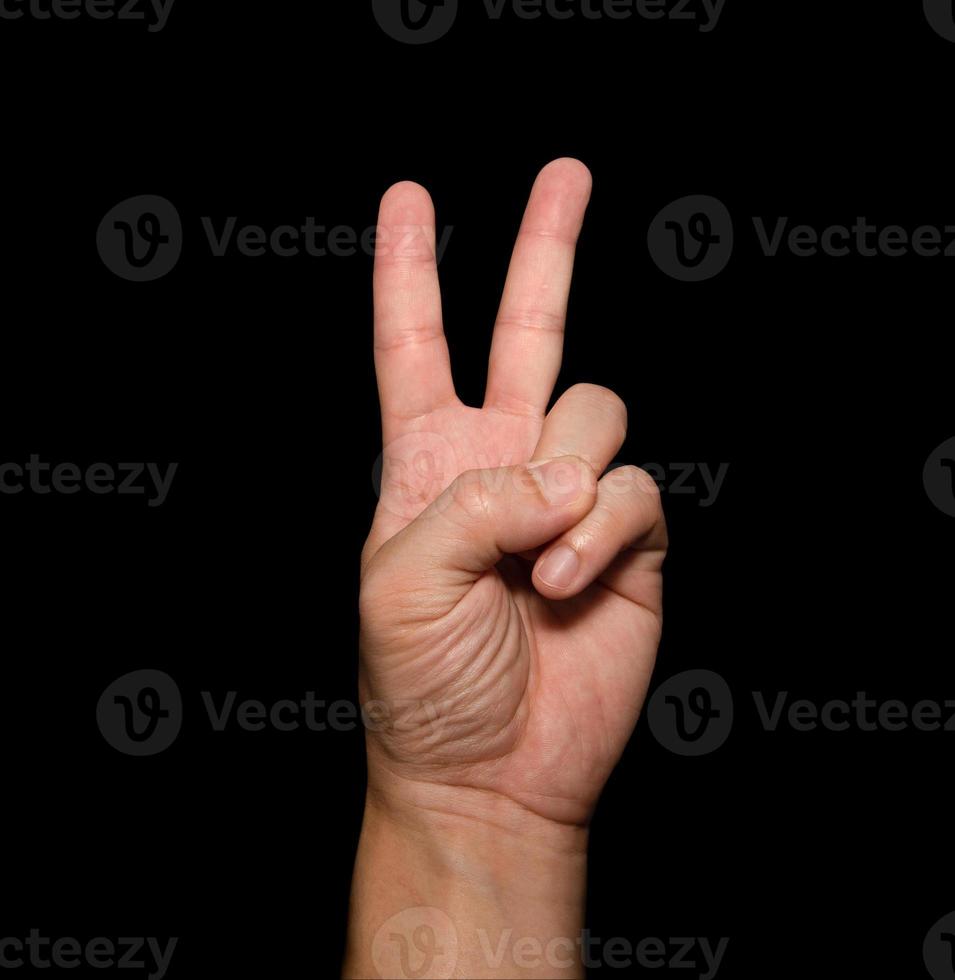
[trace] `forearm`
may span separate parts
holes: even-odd
[[[586,864],[586,830],[551,823],[509,802],[475,794],[464,800],[456,793],[456,805],[448,805],[445,797],[396,808],[369,794],[354,873],[348,946],[344,971],[346,978],[466,977],[473,978],[577,978],[583,976],[578,942],[583,924]]]

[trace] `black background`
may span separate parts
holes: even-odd
[[[749,692],[827,700],[865,692],[881,701],[955,698],[949,625],[955,521],[932,505],[921,483],[925,458],[955,431],[951,402],[951,264],[946,258],[764,258],[752,230],[752,215],[810,223],[955,224],[949,135],[954,46],[931,31],[918,4],[728,4],[715,31],[662,21],[492,21],[470,3],[447,38],[419,48],[395,43],[378,28],[368,4],[178,3],[160,34],[135,23],[0,21],[0,74],[4,88],[2,221],[4,324],[0,365],[0,462],[178,461],[179,470],[164,506],[149,509],[141,497],[0,495],[3,615],[0,664],[3,851],[0,934],[181,937],[168,976],[319,976],[339,970],[350,872],[363,800],[362,732],[212,732],[203,721],[200,690],[258,698],[355,699],[357,558],[375,503],[371,471],[380,448],[371,349],[371,257],[212,257],[199,220],[373,226],[380,194],[398,178],[425,183],[452,238],[440,271],[456,382],[465,401],[480,401],[490,332],[513,237],[534,173],[554,156],[577,155],[594,171],[595,193],[579,252],[560,389],[581,380],[608,385],[628,402],[632,423],[623,459],[642,464],[729,463],[727,482],[710,508],[693,495],[664,494],[672,545],[667,571],[667,616],[655,683],[688,668],[712,668],[728,680],[738,706],[735,730],[721,750],[699,759],[680,758],[658,745],[642,720],[593,820],[588,926],[597,937],[730,937],[720,977],[918,977],[926,930],[955,907],[949,797],[953,733],[763,732]],[[645,230],[664,204],[688,194],[713,194],[734,214],[738,245],[726,271],[701,285],[669,280],[649,259]],[[98,733],[95,702],[112,679],[143,666],[168,671],[184,693],[185,726],[174,746],[152,759],[121,756]],[[179,266],[161,281],[137,285],[113,276],[96,254],[95,229],[111,206],[138,193],[166,196],[182,215],[186,241]]]

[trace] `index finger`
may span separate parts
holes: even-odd
[[[514,249],[493,336],[485,401],[485,407],[522,415],[544,416],[559,371],[562,357],[564,328],[576,246],[593,184],[586,165],[574,159],[559,159],[545,166],[534,184]]]

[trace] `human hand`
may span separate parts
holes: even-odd
[[[375,349],[384,441],[381,499],[362,555],[360,692],[363,703],[384,703],[389,722],[368,725],[368,795],[354,878],[346,976],[580,977],[587,824],[598,795],[632,731],[649,682],[661,626],[661,569],[667,542],[657,486],[643,470],[626,466],[602,475],[626,437],[626,408],[613,392],[591,385],[575,385],[544,415],[560,368],[563,330],[575,248],[590,193],[590,173],[577,161],[564,159],[545,167],[534,186],[511,263],[493,339],[485,403],[480,409],[463,405],[455,394],[443,330],[434,249],[434,212],[426,191],[407,182],[391,188],[382,201],[379,226],[388,247],[378,251],[375,275]],[[542,951],[537,958],[516,955],[529,948]]]
[[[657,487],[647,473],[634,467],[617,468],[596,481],[620,449],[626,433],[627,408],[611,391],[591,385],[573,386],[544,417],[561,362],[563,330],[575,248],[590,193],[590,174],[581,163],[564,158],[546,166],[535,184],[517,241],[493,337],[485,403],[479,410],[462,404],[455,394],[444,335],[434,250],[434,213],[429,197],[417,184],[396,184],[383,198],[379,223],[388,242],[405,244],[378,255],[375,277],[375,346],[384,446],[381,499],[363,555],[361,598],[362,699],[407,706],[403,718],[369,738],[369,783],[382,796],[474,811],[513,805],[557,823],[585,823],[633,728],[647,688],[660,635],[661,568],[667,541]]]

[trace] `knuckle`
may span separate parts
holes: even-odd
[[[453,483],[451,492],[456,508],[464,520],[469,523],[482,522],[488,519],[491,513],[491,490],[487,482],[483,471],[474,469],[466,471],[458,476]]]

